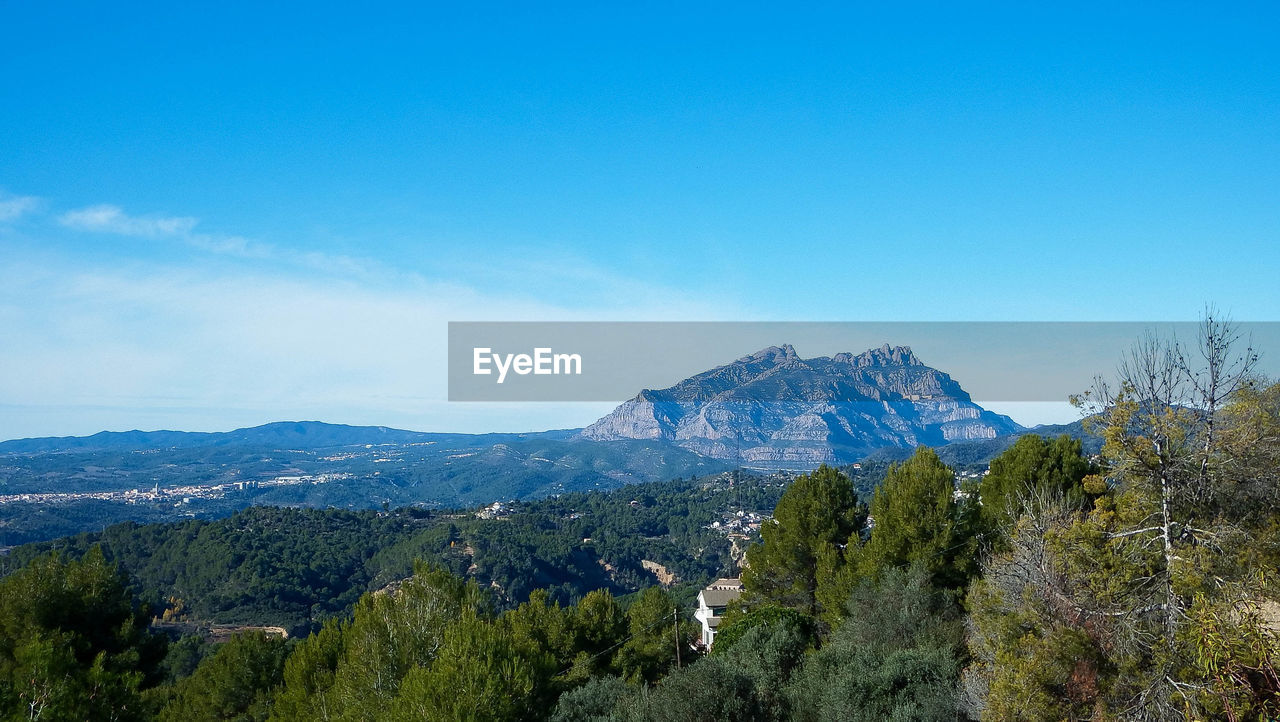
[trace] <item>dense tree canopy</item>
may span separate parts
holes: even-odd
[[[194,720],[234,720],[238,722],[264,722],[268,717],[272,693],[283,680],[282,674],[287,652],[286,640],[268,636],[259,631],[236,635],[200,664],[192,675],[182,680],[169,691],[169,697],[157,717],[164,722],[190,722]]]
[[[832,467],[822,466],[814,472],[798,477],[787,489],[779,500],[772,520],[761,527],[762,542],[747,551],[747,566],[742,575],[747,602],[766,602],[793,608],[812,616],[822,614],[819,565],[825,560],[841,555],[848,545],[857,545],[866,519],[865,507],[860,504],[848,477]]]
[[[859,555],[859,569],[863,577],[877,578],[884,570],[920,564],[944,586],[960,586],[965,581],[974,553],[955,494],[954,471],[941,462],[931,449],[921,446],[911,458],[890,468],[885,480],[872,499],[870,511],[874,524],[869,540]]]
[[[1021,515],[1025,501],[1038,497],[1059,496],[1071,505],[1082,506],[1087,498],[1083,483],[1085,478],[1092,470],[1089,461],[1082,456],[1082,441],[1063,435],[1049,441],[1038,435],[1029,434],[1022,437],[1011,447],[990,463],[989,473],[983,477],[980,486],[981,512],[986,528],[997,529],[1009,525]]]
[[[410,508],[386,512],[253,507],[217,521],[192,520],[171,524],[113,526],[102,532],[17,548],[0,560],[0,571],[17,568],[52,550],[77,559],[94,545],[131,575],[133,590],[159,613],[168,608],[173,623],[194,626],[212,623],[282,626],[298,637],[317,630],[326,619],[348,615],[359,597],[412,574],[414,560],[428,561],[493,588],[498,608],[514,608],[539,588],[563,607],[600,588],[622,596],[656,583],[653,573],[642,567],[642,559],[661,564],[680,580],[697,585],[737,571],[725,533],[710,526],[737,511],[769,513],[788,478],[737,474],[730,478],[648,484],[643,495],[629,488],[604,493],[576,494],[511,506],[510,516],[487,520],[466,512],[442,513]]]
[[[95,546],[80,560],[67,561],[55,555],[44,557],[0,581],[0,709],[6,717],[28,719],[145,719],[140,690],[158,680],[165,640],[147,632],[148,615],[129,592],[128,582]]]
[[[924,565],[917,563],[908,570],[897,568],[886,570],[878,582],[863,580],[848,601],[848,616],[823,647],[805,662],[789,692],[792,719],[817,721],[954,720],[957,713],[957,683],[963,659],[963,629],[958,613],[943,594],[933,589]]]

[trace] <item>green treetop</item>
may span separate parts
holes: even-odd
[[[859,503],[849,478],[839,471],[824,465],[808,475],[800,476],[786,490],[775,508],[773,520],[761,526],[762,541],[747,551],[747,567],[743,572],[744,595],[747,603],[768,602],[792,608],[812,616],[821,614],[819,560],[839,555],[850,544],[856,545],[866,520],[865,507]]]

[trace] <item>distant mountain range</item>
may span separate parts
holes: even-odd
[[[450,434],[313,422],[280,422],[226,432],[135,431],[104,432],[84,437],[38,438],[0,442],[0,546],[57,537],[121,521],[157,521],[188,517],[217,517],[254,504],[356,508],[389,506],[468,507],[497,500],[538,498],[566,492],[615,488],[626,484],[711,474],[738,467],[800,469],[865,460],[891,461],[905,458],[916,445],[932,445],[949,465],[970,470],[982,467],[1027,431],[1007,417],[983,409],[947,374],[923,364],[909,348],[885,346],[862,353],[800,360],[790,345],[771,347],[660,390],[645,390],[587,428],[518,434]],[[1064,433],[1084,439],[1087,451],[1100,445],[1077,424],[1030,430],[1045,435]]]
[[[164,449],[188,449],[202,447],[254,447],[300,449],[316,449],[351,445],[406,444],[431,442],[480,446],[535,438],[555,440],[567,439],[578,433],[577,429],[528,433],[467,434],[418,432],[379,426],[354,426],[313,421],[277,422],[225,432],[143,431],[112,432],[106,431],[83,437],[41,437],[0,442],[0,453],[43,453],[61,451],[86,451]]]
[[[772,346],[723,366],[693,376],[663,390],[645,390],[581,432],[580,438],[596,441],[628,439],[665,440],[708,457],[764,466],[811,466],[821,463],[849,463],[881,448],[909,449],[921,445],[939,446],[957,441],[995,438],[1025,430],[1009,418],[983,409],[947,374],[924,364],[908,347],[887,345],[860,353],[801,359],[790,345]]]

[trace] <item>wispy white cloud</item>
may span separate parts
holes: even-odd
[[[268,245],[253,241],[240,236],[221,236],[205,234],[189,234],[184,238],[192,247],[212,253],[247,258],[265,259],[273,257],[276,253],[274,249]]]
[[[170,216],[154,214],[134,215],[113,204],[98,204],[69,211],[61,215],[58,220],[62,226],[84,232],[107,233],[143,239],[173,239],[198,250],[213,254],[255,260],[268,260],[304,269],[329,273],[333,275],[356,275],[369,276],[380,272],[373,261],[310,251],[301,252],[284,249],[238,235],[215,234],[195,231],[201,220],[190,216]]]
[[[132,216],[126,213],[118,206],[107,204],[100,204],[66,212],[59,219],[60,223],[67,227],[82,231],[111,233],[121,235],[145,238],[158,238],[190,235],[198,222],[198,218],[182,216]]]
[[[11,222],[37,209],[41,205],[41,200],[34,196],[16,196],[0,192],[0,222]]]

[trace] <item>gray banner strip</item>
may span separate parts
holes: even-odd
[[[660,389],[772,346],[790,345],[801,360],[884,347],[909,346],[921,363],[950,375],[976,401],[1060,402],[1090,386],[1095,375],[1111,376],[1121,357],[1141,336],[1149,332],[1194,345],[1199,325],[1193,322],[614,322],[450,322],[448,329],[448,392],[450,401],[622,401],[645,389]],[[1248,341],[1262,355],[1260,371],[1274,378],[1280,370],[1280,322],[1240,322],[1241,350]]]

